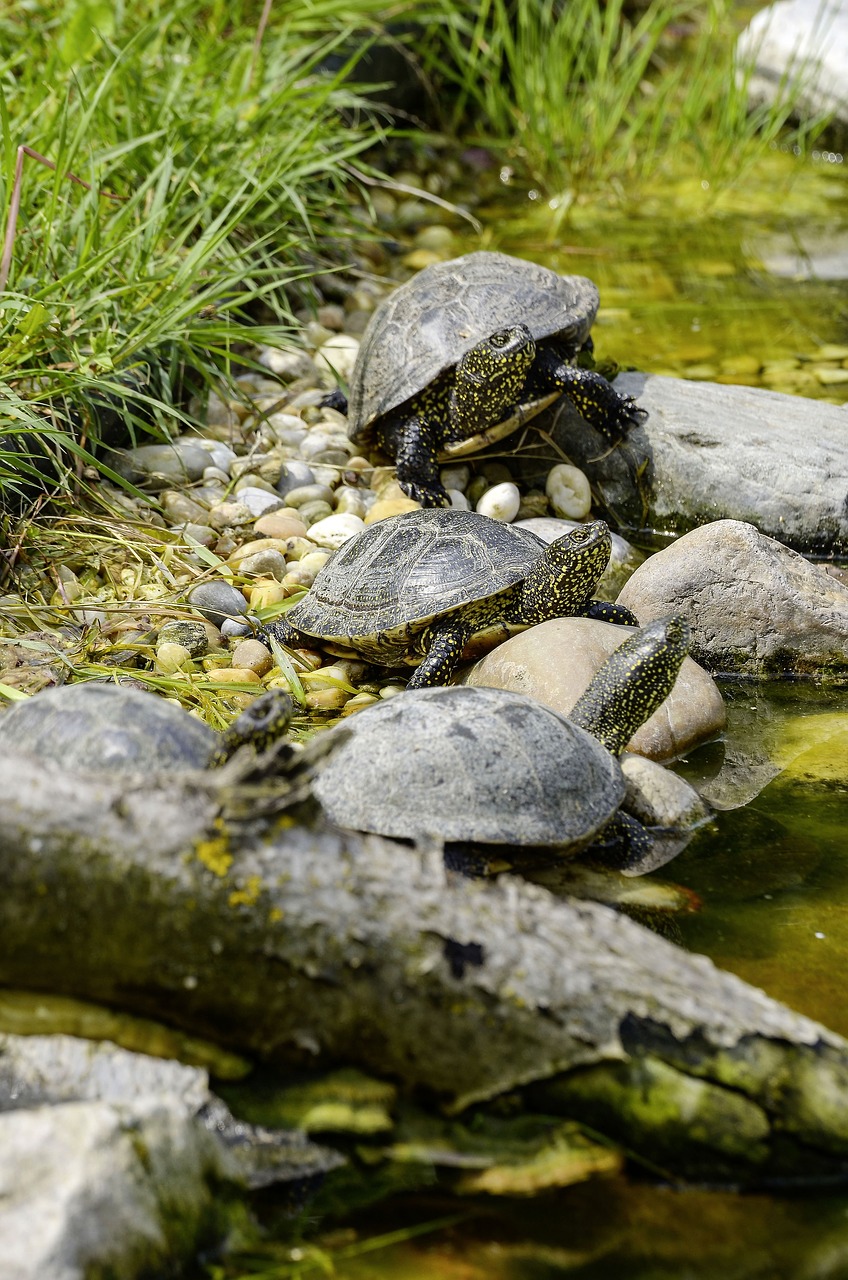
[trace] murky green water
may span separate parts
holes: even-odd
[[[603,307],[595,331],[597,354],[655,372],[764,386],[842,403],[848,397],[848,166],[806,161],[794,187],[786,185],[794,160],[776,153],[752,187],[710,209],[708,192],[691,190],[686,214],[664,212],[660,199],[637,215],[578,209],[567,227],[554,229],[555,209],[512,189],[483,215],[486,243],[597,280]],[[654,874],[694,891],[701,907],[676,919],[680,941],[797,1008],[848,1035],[848,692],[802,685],[726,685],[730,721],[723,742],[701,748],[679,767],[721,805],[715,819],[675,861]],[[444,1278],[546,1280],[563,1275],[588,1280],[801,1280],[848,1277],[848,1191],[822,1188],[802,1196],[742,1195],[723,1190],[674,1190],[619,1176],[601,1179],[527,1203],[474,1203],[457,1224],[414,1233],[458,1210],[457,1202],[422,1196],[382,1205],[330,1234],[333,1274],[345,1280]],[[226,1274],[274,1274],[292,1255],[272,1248]],[[410,1230],[410,1238],[392,1244],[385,1234]]]

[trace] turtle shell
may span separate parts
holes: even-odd
[[[108,683],[82,682],[42,691],[24,701],[17,702],[0,717],[0,747],[10,747],[25,754],[83,772],[142,773],[151,770],[204,768],[220,737],[212,728],[158,695],[134,688]]]
[[[389,638],[422,628],[435,618],[500,593],[522,580],[546,544],[529,530],[516,528],[469,510],[430,508],[405,512],[367,527],[347,542],[321,567],[307,596],[286,614],[286,621],[302,633],[329,641]]]
[[[428,267],[394,291],[375,311],[364,333],[350,383],[348,419],[350,438],[357,440],[365,436],[373,423],[416,395],[455,364],[472,347],[498,329],[524,323],[536,341],[559,335],[577,350],[586,339],[597,312],[600,294],[592,281],[582,276],[562,276],[536,263],[495,252],[479,251]]]
[[[616,811],[624,798],[625,784],[618,762],[594,737],[553,710],[523,695],[490,688],[443,686],[406,692],[368,708],[329,732],[338,738],[313,783],[316,794],[331,820],[341,826],[401,838],[426,838],[524,846],[552,846],[574,852],[586,846]]]

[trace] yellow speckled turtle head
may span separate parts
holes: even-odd
[[[609,561],[612,543],[609,528],[603,520],[597,520],[579,526],[550,544],[529,571],[525,580],[523,595],[523,621],[529,624],[551,618],[578,613],[589,600]]]
[[[270,689],[256,698],[221,735],[219,742],[209,760],[209,767],[217,767],[227,762],[242,745],[251,745],[257,753],[265,750],[275,741],[286,734],[293,715],[293,703],[289,694],[281,689]]]
[[[597,673],[569,714],[569,718],[595,736],[616,756],[623,751],[633,734],[653,713],[670,693],[689,648],[689,625],[682,616],[672,615],[657,620],[641,628],[613,652]]]

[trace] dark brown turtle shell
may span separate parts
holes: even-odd
[[[467,351],[496,330],[524,323],[536,341],[557,336],[576,351],[587,337],[600,303],[596,284],[583,276],[561,276],[539,264],[496,252],[478,251],[426,268],[396,290],[376,309],[364,333],[350,385],[348,417],[350,439],[365,439],[373,423],[411,399],[458,362]]]
[[[394,644],[438,618],[472,603],[496,596],[524,578],[546,544],[529,530],[516,528],[472,511],[431,508],[407,512],[369,526],[343,545],[321,569],[306,597],[286,614],[286,621],[300,632],[327,641],[371,638],[388,652]]]

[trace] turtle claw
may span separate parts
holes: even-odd
[[[451,501],[445,489],[441,486],[428,487],[411,481],[401,481],[400,484],[403,491],[413,500],[419,502],[424,508],[441,507],[451,507]]]

